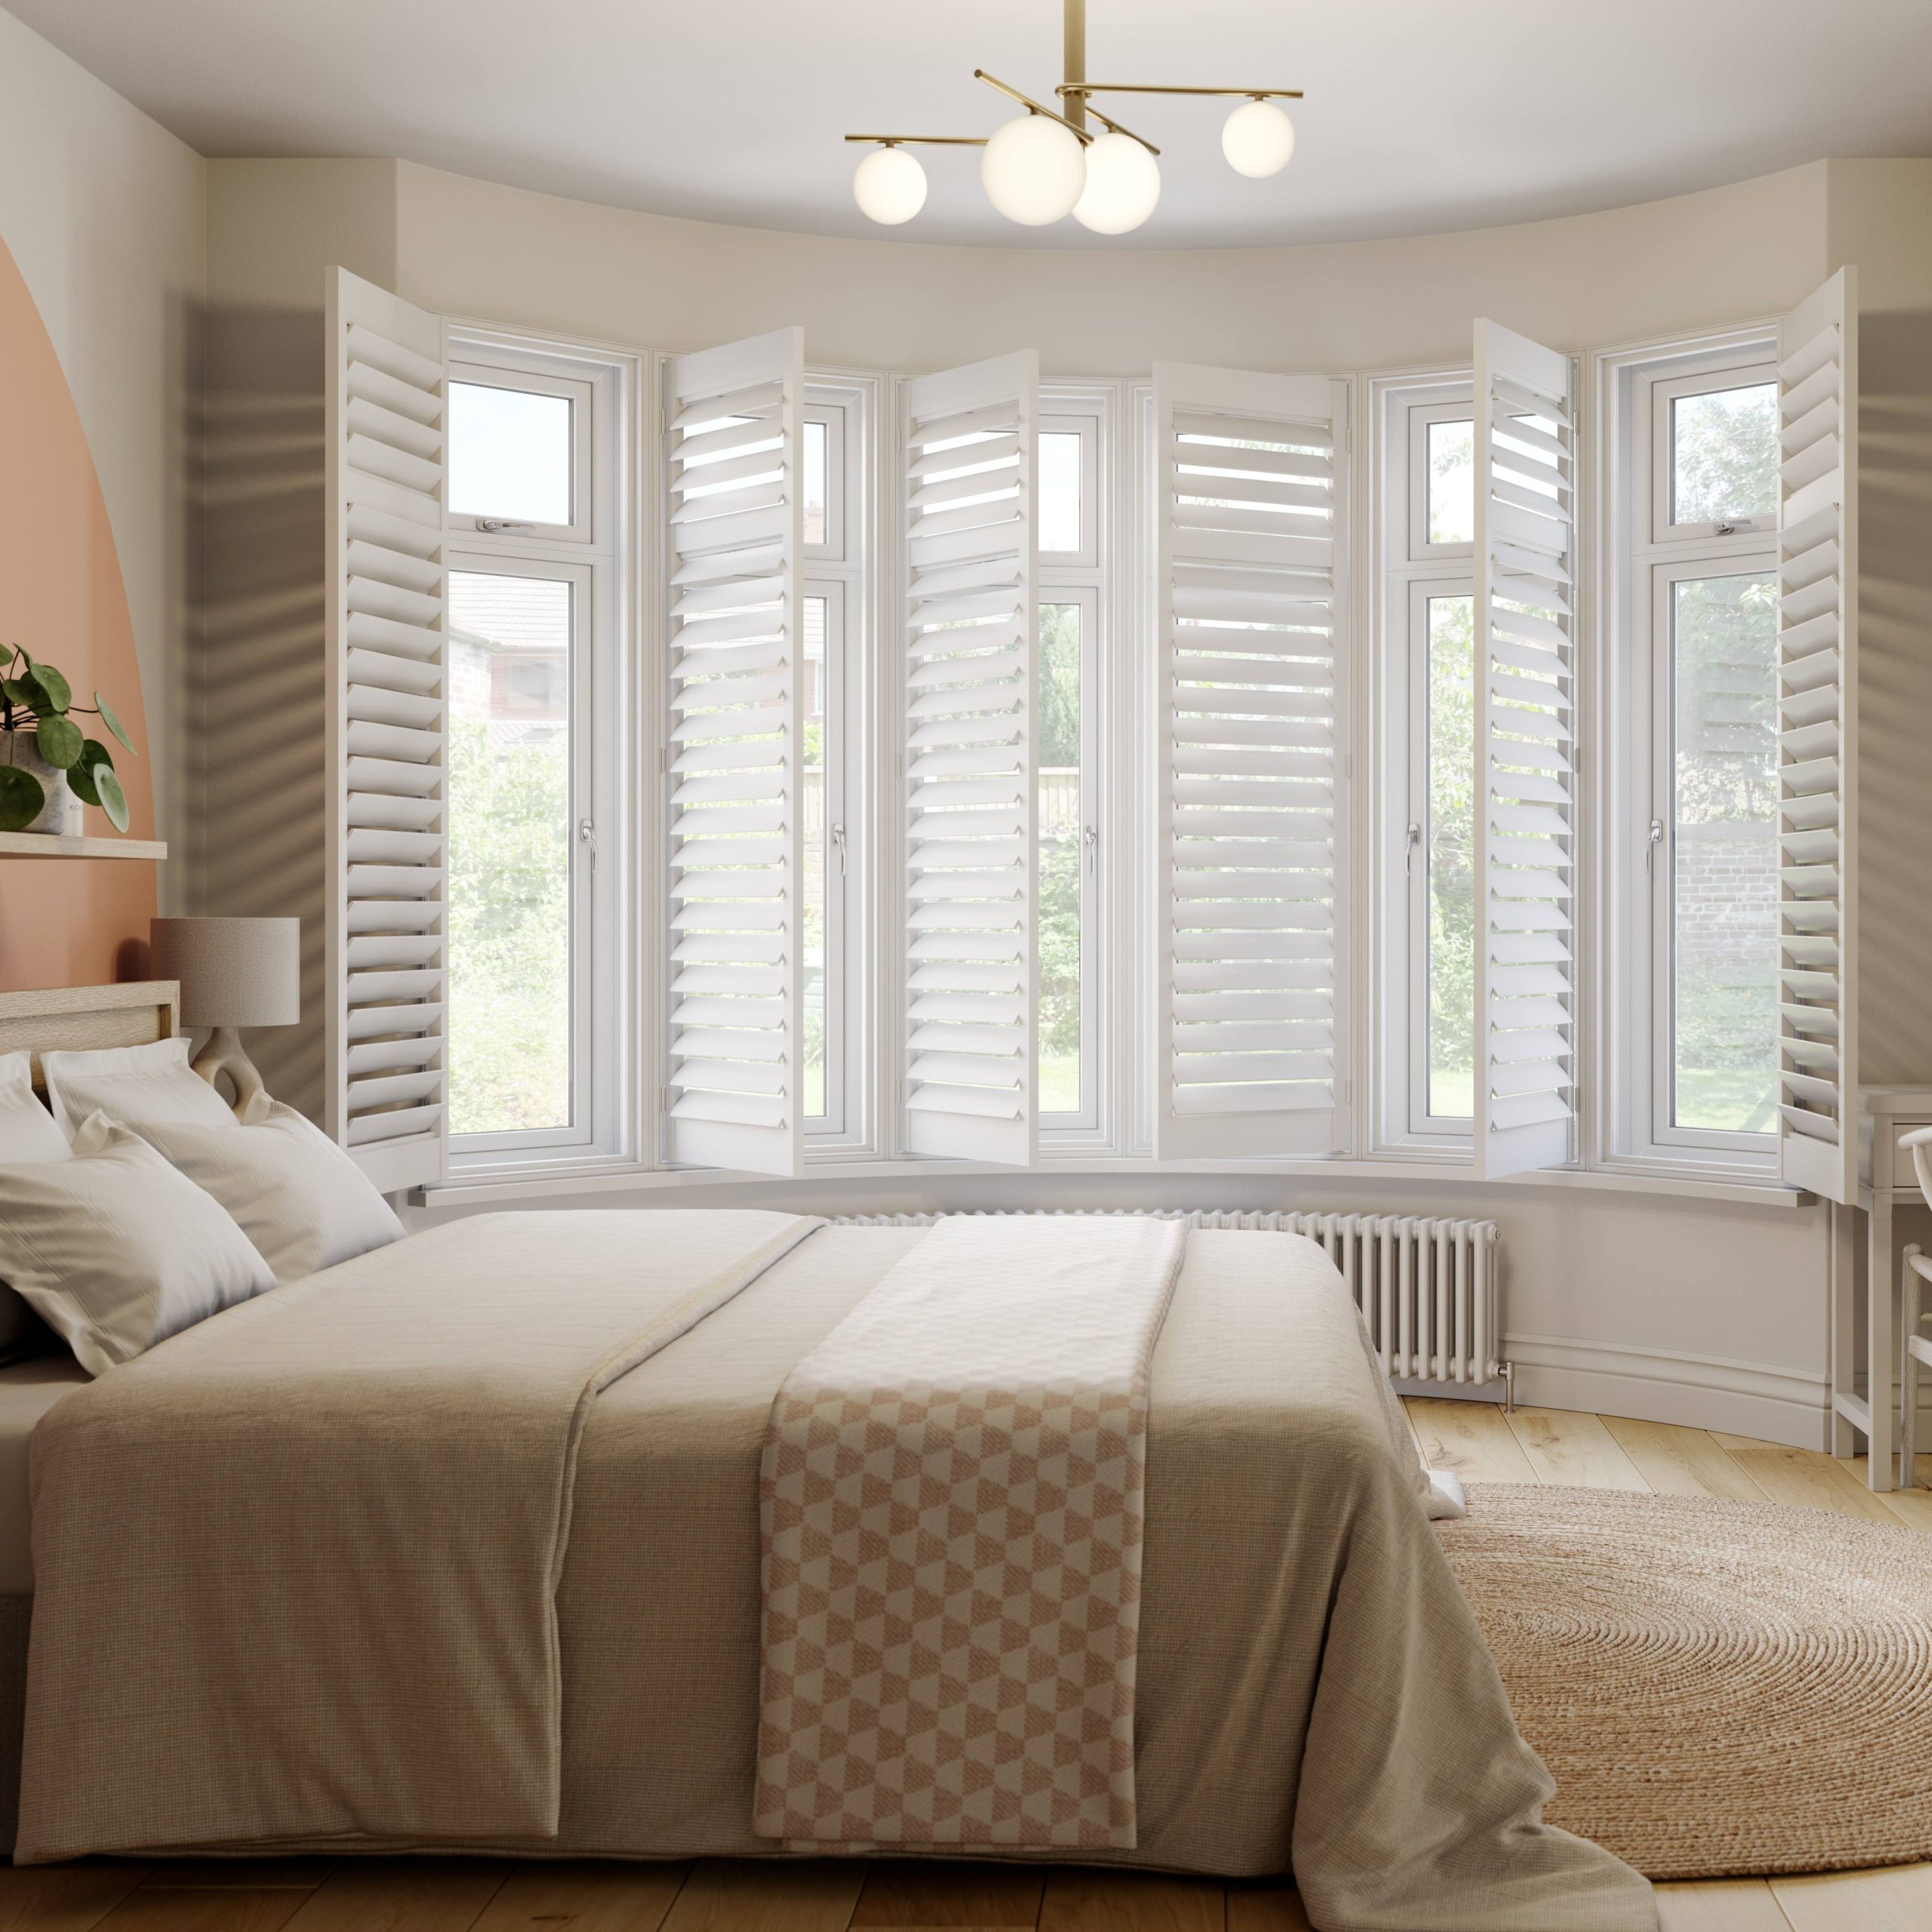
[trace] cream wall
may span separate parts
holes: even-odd
[[[196,549],[190,497],[195,426],[192,399],[207,256],[205,195],[208,164],[157,124],[8,14],[0,11],[0,236],[14,258],[48,331],[78,408],[103,491],[128,598],[146,708],[158,835],[173,838],[183,829],[180,758],[187,644],[196,591],[191,567]],[[178,895],[164,865],[160,887],[164,908]]]
[[[910,371],[1036,344],[1050,374],[1135,376],[1164,358],[1272,368],[1371,370],[1467,360],[1471,318],[1484,313],[1568,349],[1601,347],[1778,313],[1817,285],[1839,248],[1861,251],[1867,289],[1909,306],[1923,285],[1909,235],[1925,164],[1827,164],[1644,207],[1473,234],[1278,251],[1041,252],[932,248],[902,241],[832,240],[702,224],[523,192],[409,164],[217,162],[210,165],[213,318],[237,334],[211,361],[217,385],[249,365],[245,341],[269,315],[319,317],[324,270],[337,259],[433,311],[642,347],[680,350],[799,321],[814,364]],[[1525,1399],[1696,1423],[1813,1444],[1823,1443],[1829,1223],[1826,1211],[1534,1183],[1485,1189],[1321,1177],[1057,1176],[815,1182],[811,1189],[708,1180],[582,1195],[580,1204],[756,1202],[848,1211],[964,1205],[1211,1205],[1472,1214],[1498,1220],[1507,1243],[1509,1337]],[[215,869],[232,893],[251,875],[286,886],[306,836],[291,817],[286,832]],[[306,689],[312,635],[306,614],[254,681]],[[279,588],[304,614],[296,568]],[[264,757],[286,761],[292,746],[269,735]],[[283,372],[299,388],[300,353]],[[294,1054],[284,1084],[305,1077]]]
[[[696,223],[540,195],[406,164],[397,171],[397,292],[430,309],[666,349],[687,349],[790,323],[803,324],[814,364],[911,372],[973,359],[1018,346],[1037,346],[1048,375],[1134,376],[1164,358],[1269,369],[1385,368],[1469,357],[1470,318],[1487,313],[1559,347],[1601,346],[1709,322],[1773,313],[1805,294],[1824,274],[1825,163],[1733,186],[1598,214],[1471,233],[1288,249],[1187,251],[986,250],[797,235]]]

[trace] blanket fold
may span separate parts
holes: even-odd
[[[774,1405],[761,1469],[763,1643],[755,1831],[803,1844],[1133,1848],[1136,1842],[1134,1725],[1144,1526],[1149,1364],[1181,1263],[1186,1227],[1164,1220],[967,1217],[942,1221],[788,1377]]]
[[[17,1862],[153,1847],[371,1839],[441,1844],[548,1839],[558,1831],[563,1750],[557,1589],[565,1561],[579,1440],[597,1392],[694,1327],[819,1226],[817,1219],[762,1211],[660,1211],[484,1215],[451,1223],[258,1298],[173,1340],[66,1399],[36,1430],[30,1452],[35,1579]]]

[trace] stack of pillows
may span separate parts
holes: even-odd
[[[125,1049],[45,1053],[41,1060],[50,1104],[43,1106],[32,1090],[27,1053],[0,1054],[0,1361],[35,1350],[51,1327],[89,1373],[97,1376],[219,1311],[399,1238],[405,1231],[392,1211],[347,1155],[294,1109],[260,1094],[241,1118],[189,1066],[186,1040],[177,1038]]]

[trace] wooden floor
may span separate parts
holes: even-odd
[[[940,1927],[992,1932],[1306,1932],[1309,1924],[1291,1885],[976,1866],[849,1862],[777,1864],[718,1861],[660,1866],[455,1860],[288,1860],[140,1863],[105,1861],[32,1869],[0,1869],[0,1932],[880,1932]],[[1474,1481],[1528,1481],[1776,1500],[1932,1531],[1932,1491],[1874,1496],[1860,1465],[1744,1438],[1596,1415],[1434,1401],[1411,1400],[1408,1414],[1430,1461]],[[1857,1874],[1660,1887],[1664,1932],[1927,1932],[1932,1926],[1932,1863]]]

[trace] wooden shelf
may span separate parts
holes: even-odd
[[[0,857],[60,858],[103,858],[155,860],[165,860],[168,848],[165,841],[122,837],[68,836],[16,832],[0,832]]]

